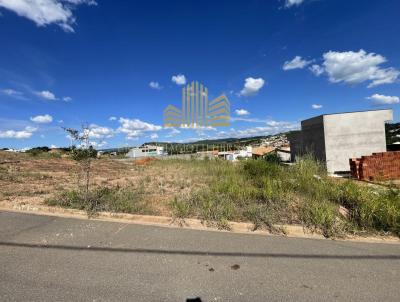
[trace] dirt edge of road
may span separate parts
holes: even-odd
[[[229,222],[230,230],[222,230],[212,225],[207,224],[198,219],[175,219],[171,217],[142,215],[119,213],[103,212],[99,212],[97,216],[90,219],[95,220],[147,225],[175,228],[179,228],[233,233],[252,234],[276,236],[282,236],[299,238],[326,239],[323,235],[312,233],[308,231],[300,225],[277,225],[276,227],[284,230],[287,235],[277,235],[265,230],[253,230],[253,224],[241,222]],[[0,203],[0,211],[17,212],[24,213],[62,217],[67,218],[88,219],[88,217],[85,211],[40,205],[32,205],[26,204],[12,205],[5,203]],[[392,236],[368,236],[364,237],[358,236],[347,236],[346,238],[336,239],[334,240],[376,243],[381,243],[400,244],[400,238]]]

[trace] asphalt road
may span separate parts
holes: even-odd
[[[199,231],[128,224],[0,212],[0,301],[185,301],[189,298],[201,297],[201,301],[390,301],[400,301],[400,245],[355,243],[325,240],[297,239],[268,236]]]

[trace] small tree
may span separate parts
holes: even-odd
[[[91,165],[92,159],[96,157],[97,153],[91,144],[89,139],[90,131],[89,127],[86,125],[82,125],[82,130],[80,133],[78,130],[71,128],[63,128],[70,136],[73,140],[79,143],[78,149],[75,145],[71,147],[71,154],[73,159],[79,163],[82,169],[84,176],[84,201],[86,205],[87,209],[89,213],[95,211],[97,207],[97,201],[90,198],[90,187],[91,169]]]

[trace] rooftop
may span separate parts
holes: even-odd
[[[353,111],[343,112],[331,113],[323,114],[308,118],[309,119],[304,119],[307,120],[312,119],[325,116],[334,115],[350,114],[359,113],[375,112],[380,111],[393,111],[393,109],[375,109],[373,110],[367,110]]]

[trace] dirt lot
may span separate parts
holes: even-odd
[[[81,166],[72,160],[60,154],[51,154],[47,153],[36,155],[0,152],[0,204],[14,207],[22,204],[35,205],[43,204],[65,208],[84,209],[91,215],[97,211],[167,216],[180,219],[195,218],[222,229],[230,229],[229,221],[253,223],[254,229],[265,228],[272,232],[285,232],[276,225],[291,224],[302,225],[313,232],[318,232],[327,237],[340,237],[346,234],[400,234],[400,190],[392,186],[378,186],[351,180],[335,179],[328,176],[322,164],[311,158],[302,159],[292,166],[285,166],[273,161],[251,160],[234,163],[221,160],[181,160],[177,159],[159,160],[144,159],[135,161],[126,159],[108,158],[94,159],[92,165],[91,190],[86,194],[82,189],[83,180]]]
[[[92,182],[94,186],[110,187],[119,186],[124,187],[129,186],[136,189],[141,189],[145,194],[147,202],[152,208],[153,212],[159,215],[171,215],[168,203],[176,197],[188,194],[193,187],[201,187],[204,182],[204,178],[194,172],[184,168],[178,164],[172,168],[170,165],[166,165],[161,161],[137,161],[105,158],[93,160],[93,173]],[[55,158],[50,156],[42,157],[34,157],[27,154],[17,154],[0,151],[0,202],[16,204],[41,204],[47,199],[53,197],[61,191],[77,189],[80,180],[80,167],[72,160],[68,158]]]

